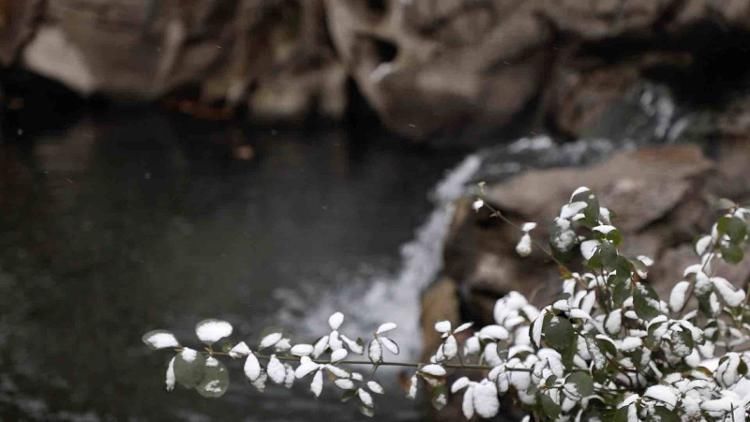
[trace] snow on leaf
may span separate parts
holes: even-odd
[[[307,356],[303,356],[300,360],[300,365],[296,368],[295,372],[295,376],[299,379],[303,378],[320,367],[320,365],[314,362]]]
[[[267,378],[268,378],[266,373],[265,372],[261,372],[259,376],[253,381],[251,381],[251,384],[260,392],[264,392],[265,390]]]
[[[520,239],[515,248],[516,253],[521,257],[526,257],[530,255],[532,251],[532,244],[530,235],[526,232]]]
[[[430,364],[424,366],[419,369],[422,373],[430,375],[437,377],[441,377],[446,375],[446,370],[440,365],[434,364]]]
[[[481,199],[476,199],[472,204],[472,208],[475,212],[482,208],[484,205],[484,201]]]
[[[379,364],[382,360],[382,347],[378,339],[374,339],[369,342],[368,349],[368,356],[371,362],[375,364]]]
[[[288,351],[291,347],[290,339],[288,338],[283,338],[277,342],[274,346],[274,349],[278,352],[283,352]]]
[[[416,373],[410,378],[409,388],[407,394],[407,398],[412,399],[412,400],[416,398],[416,396],[418,389],[418,385],[419,381],[417,376]]]
[[[638,255],[636,258],[647,267],[651,267],[654,263],[653,259],[647,256],[643,255]]]
[[[271,355],[271,356],[267,366],[267,372],[269,377],[274,383],[279,384],[283,383],[285,379],[286,375],[286,369],[282,363],[278,359],[275,354]]]
[[[473,392],[474,388],[470,387],[464,393],[462,404],[462,411],[466,419],[470,420],[474,414],[474,407]]]
[[[329,325],[332,330],[338,330],[339,328],[342,324],[344,320],[344,315],[340,312],[336,312],[330,316],[328,322]]]
[[[436,331],[442,334],[443,333],[449,332],[451,329],[451,325],[450,321],[444,320],[443,321],[439,321],[435,323],[434,327]]]
[[[711,236],[706,235],[702,237],[697,241],[695,245],[695,249],[696,253],[700,256],[704,255],[707,250],[708,250],[712,240]]]
[[[367,382],[367,386],[370,390],[371,391],[377,394],[384,394],[384,390],[382,386],[377,382],[373,380],[371,380]]]
[[[174,368],[175,356],[170,361],[166,372],[165,381],[166,390],[171,392],[174,388],[176,379],[175,376]]]
[[[658,401],[669,406],[669,408],[674,408],[677,402],[677,396],[674,389],[670,387],[663,385],[652,385],[645,391],[644,396]]]
[[[328,364],[324,366],[328,371],[336,377],[341,378],[349,378],[350,374],[345,370],[341,368],[331,364]]]
[[[455,380],[451,386],[451,393],[455,393],[469,386],[470,382],[470,381],[466,376],[458,378],[456,381]]]
[[[223,338],[230,336],[233,331],[232,325],[226,321],[214,319],[209,319],[199,322],[196,326],[195,331],[198,338],[205,344],[210,345]]]
[[[488,380],[484,380],[473,389],[473,405],[475,410],[478,415],[484,418],[492,418],[498,413],[499,407],[499,402],[496,385]]]
[[[310,385],[310,391],[317,397],[319,397],[322,391],[323,383],[323,371],[317,371],[314,376],[312,381]]]
[[[674,312],[678,312],[682,310],[685,305],[687,298],[687,291],[690,285],[689,281],[680,281],[672,288],[669,299],[669,305],[670,309]]]
[[[598,249],[600,242],[597,240],[586,240],[580,244],[580,250],[582,255],[587,261],[591,259],[594,255]]]
[[[153,330],[143,335],[142,339],[145,344],[151,349],[156,350],[173,347],[179,347],[180,345],[175,336],[170,332],[163,330]]]
[[[314,347],[313,356],[317,358],[319,356],[328,348],[329,338],[329,336],[323,336],[315,343]]]
[[[453,334],[462,332],[473,326],[473,322],[467,322],[460,325],[454,330],[453,329]]]
[[[443,353],[447,359],[451,359],[455,357],[457,353],[458,349],[456,338],[452,334],[445,339],[445,341],[443,344]]]
[[[186,347],[185,346],[180,353],[181,358],[186,362],[190,363],[194,361],[198,357],[198,353],[196,350]]]
[[[479,339],[476,335],[467,339],[464,345],[464,355],[470,355],[479,352],[481,347]]]
[[[237,359],[248,355],[252,352],[244,341],[242,341],[234,346],[228,353],[230,357]]]
[[[509,334],[508,330],[503,327],[499,325],[493,325],[489,325],[482,328],[479,333],[481,337],[494,339],[499,340],[505,340],[509,338]]]
[[[263,337],[259,344],[260,349],[264,349],[273,346],[282,339],[282,333],[278,332],[274,332]]]
[[[290,353],[296,356],[308,356],[313,353],[314,349],[313,345],[307,344],[299,344],[295,345],[291,348]]]
[[[642,339],[635,337],[627,337],[620,342],[620,349],[625,352],[636,350],[642,346]]]
[[[355,388],[354,382],[349,379],[342,378],[334,380],[334,383],[336,386],[344,390],[351,390]]]
[[[537,347],[541,347],[541,341],[543,326],[544,326],[545,312],[543,311],[534,321],[532,325],[531,332],[531,340]]]
[[[396,324],[392,322],[387,322],[382,324],[377,328],[376,333],[378,335],[386,333],[393,330],[397,328],[397,324]]]
[[[256,356],[252,352],[248,354],[248,355],[244,365],[244,370],[245,374],[250,381],[254,381],[257,380],[261,373],[261,367],[259,362]]]
[[[382,346],[385,348],[391,353],[395,355],[398,355],[400,351],[399,347],[397,343],[391,339],[387,337],[379,337],[379,340]]]
[[[288,364],[284,364],[284,365],[286,372],[284,382],[284,386],[289,389],[293,386],[295,378],[295,372],[294,368],[290,365]]]
[[[742,303],[745,299],[745,292],[741,289],[735,290],[734,286],[727,280],[721,277],[712,277],[710,280],[718,293],[729,306],[735,307]]]
[[[578,201],[563,205],[561,208],[559,217],[562,219],[568,220],[575,216],[586,208],[588,204],[583,201]]]
[[[576,188],[572,194],[571,195],[570,200],[571,202],[574,198],[583,193],[591,191],[589,190],[591,189],[585,186],[581,186],[577,188]]]
[[[333,351],[331,355],[331,362],[338,362],[346,358],[348,354],[347,350],[342,348],[337,350]]]
[[[592,230],[605,235],[615,230],[617,230],[615,226],[609,225],[601,225],[594,227]]]
[[[684,270],[683,277],[686,277],[691,274],[695,274],[701,272],[702,272],[702,265],[700,264],[694,264],[689,266]]]
[[[361,355],[363,353],[364,349],[362,345],[356,341],[353,340],[342,334],[340,338],[346,345],[352,353],[359,354]]]
[[[529,232],[537,227],[537,223],[533,222],[526,222],[521,226],[521,230],[524,232]]]
[[[361,388],[357,390],[357,392],[358,396],[363,405],[364,405],[369,408],[373,408],[373,400],[371,395],[365,390]]]
[[[619,333],[621,327],[622,317],[622,309],[616,309],[608,314],[605,320],[605,329],[608,334],[614,335]]]
[[[339,333],[338,331],[334,330],[329,335],[328,344],[331,350],[335,351],[343,348],[343,343],[340,338]]]

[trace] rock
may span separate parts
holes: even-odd
[[[439,136],[467,139],[492,129],[506,127],[529,112],[543,116],[558,129],[572,136],[580,135],[631,89],[648,78],[653,69],[670,69],[681,72],[692,67],[699,69],[712,59],[703,56],[702,44],[692,42],[690,33],[701,26],[723,26],[724,30],[747,31],[750,27],[744,19],[750,4],[748,0],[737,0],[725,8],[707,0],[678,1],[666,0],[615,1],[547,0],[510,1],[436,0],[412,1],[380,0],[326,0],[328,23],[337,50],[363,94],[391,129],[416,139]]]
[[[7,66],[14,61],[17,53],[21,47],[33,34],[35,22],[42,8],[42,0],[31,0],[22,2],[10,0],[0,0],[0,65]]]
[[[239,0],[218,2],[202,0],[185,4],[152,0],[146,2],[81,0],[62,0],[45,3],[35,27],[23,27],[34,33],[20,53],[22,65],[32,71],[60,81],[84,96],[96,94],[139,100],[161,98],[188,88],[193,89],[202,103],[224,103],[231,107],[248,103],[251,114],[262,120],[284,119],[295,120],[313,112],[332,118],[342,118],[345,106],[345,73],[326,40],[323,4],[316,0],[301,2]],[[12,57],[20,42],[8,43],[0,45],[1,58]],[[25,31],[12,30],[18,39]]]
[[[172,1],[74,0],[16,2],[0,0],[0,64],[16,65],[59,81],[83,95],[101,94],[112,97],[145,100],[167,97],[194,101],[226,112],[248,106],[252,120],[299,120],[312,113],[340,120],[347,110],[346,81],[350,79],[387,127],[398,133],[417,140],[440,139],[453,143],[478,143],[501,129],[528,124],[547,126],[573,137],[585,134],[613,107],[637,87],[664,74],[681,96],[702,95],[714,99],[736,91],[746,70],[731,60],[732,54],[742,57],[750,27],[750,0],[732,0],[718,4],[712,0],[562,0],[426,0],[414,1],[392,0],[197,0],[184,4]],[[675,75],[693,75],[679,83]]]
[[[651,256],[655,262],[648,279],[660,294],[667,295],[673,284],[681,279],[683,269],[698,260],[693,251],[693,242],[698,235],[707,231],[716,215],[710,207],[713,199],[726,193],[739,202],[750,199],[750,189],[741,173],[742,164],[750,160],[749,143],[721,143],[713,159],[708,159],[697,145],[676,145],[646,148],[618,153],[605,161],[587,167],[532,170],[507,180],[489,184],[485,187],[486,201],[517,223],[532,221],[542,223],[534,232],[536,239],[547,239],[547,226],[574,189],[583,185],[590,187],[598,196],[601,203],[616,214],[615,224],[621,229],[625,240],[622,249],[625,254]],[[439,290],[446,291],[446,280],[454,281],[465,319],[488,324],[492,319],[492,308],[496,299],[513,290],[523,293],[539,306],[548,304],[559,293],[560,279],[556,266],[536,247],[530,257],[523,259],[516,255],[514,247],[520,236],[518,230],[496,218],[491,218],[486,207],[476,213],[472,212],[469,198],[459,201],[444,247],[444,266]],[[719,264],[717,272],[742,287],[750,278],[750,261],[737,265]],[[435,347],[435,341],[427,336],[425,347]]]
[[[434,283],[429,290],[425,292],[421,299],[421,306],[420,325],[422,329],[424,341],[430,344],[439,344],[440,337],[433,327],[436,322],[446,320],[450,321],[453,326],[460,323],[459,304],[458,296],[456,292],[456,284],[454,280],[444,278]],[[429,355],[422,358],[428,359]]]

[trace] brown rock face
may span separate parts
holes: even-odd
[[[346,107],[345,82],[350,77],[384,123],[394,131],[415,139],[441,138],[469,141],[483,134],[524,121],[550,125],[570,135],[581,134],[634,85],[652,77],[655,71],[671,73],[710,67],[715,61],[710,55],[732,43],[741,52],[744,43],[732,34],[750,33],[750,0],[715,1],[711,0],[309,0],[194,0],[188,1],[72,0],[19,2],[0,0],[0,63],[13,63],[62,82],[83,95],[98,93],[142,99],[158,98],[171,93],[187,91],[203,104],[248,105],[253,118],[298,120],[311,112],[340,119]],[[706,71],[700,75],[719,80],[737,64],[731,63],[716,71]],[[702,88],[688,84],[680,89],[713,95],[707,81]]]
[[[326,40],[323,4],[319,1],[196,0],[192,1],[61,0],[52,2],[19,2],[23,8],[8,0],[6,8],[15,18],[0,30],[13,35],[0,40],[0,58],[7,64],[23,42],[27,42],[18,54],[22,66],[63,83],[84,96],[96,93],[139,100],[159,98],[179,89],[190,88],[197,93],[197,100],[207,104],[222,103],[232,106],[247,104],[256,119],[286,118],[295,119],[314,111],[333,118],[340,118],[345,108],[345,73]]]
[[[667,295],[673,284],[681,279],[683,268],[698,261],[692,245],[698,235],[707,231],[715,216],[710,207],[711,198],[726,196],[742,201],[750,200],[750,186],[739,172],[740,163],[750,162],[750,151],[746,142],[721,142],[713,159],[708,159],[697,146],[672,146],[648,148],[616,154],[608,160],[586,168],[567,168],[530,171],[503,182],[487,185],[486,200],[516,222],[535,221],[543,224],[534,232],[536,238],[544,241],[548,235],[545,223],[550,222],[575,188],[584,185],[596,192],[601,204],[615,213],[614,224],[620,228],[625,238],[623,245],[625,254],[650,256],[656,261],[650,271],[649,280],[661,295]],[[530,257],[523,259],[516,255],[514,247],[519,237],[518,231],[496,218],[490,218],[489,211],[471,212],[469,199],[458,203],[444,251],[444,268],[439,291],[447,291],[446,280],[453,280],[466,317],[482,323],[491,322],[493,305],[496,299],[513,290],[523,293],[538,305],[546,305],[558,294],[560,286],[559,274],[554,264],[539,250],[535,250]],[[721,264],[716,271],[741,286],[750,280],[750,263],[746,261],[736,266]],[[436,345],[435,340],[427,335],[424,343],[428,351]],[[431,330],[432,321],[423,321],[425,331]]]

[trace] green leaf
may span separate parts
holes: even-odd
[[[445,384],[441,384],[436,386],[432,389],[431,396],[431,403],[434,408],[439,411],[443,409],[447,403],[448,392],[448,388]]]
[[[345,390],[343,394],[342,393],[341,401],[343,402],[347,402],[353,398],[357,396],[357,389],[353,389],[349,390]]]
[[[593,383],[593,379],[591,375],[587,373],[583,372],[575,372],[568,376],[565,383],[571,384],[575,386],[576,390],[580,396],[585,397],[590,396],[594,392]]]
[[[204,374],[206,359],[204,355],[196,351],[190,349],[186,349],[175,356],[174,366],[175,378],[178,383],[188,388],[194,388],[202,381]]]
[[[605,420],[609,420],[612,422],[628,422],[628,406],[622,408],[608,412],[607,416]]]
[[[748,367],[744,360],[741,359],[738,365],[737,370],[739,374],[743,376],[743,377],[747,375],[748,371]]]
[[[650,286],[639,282],[634,293],[634,306],[636,314],[642,319],[648,321],[662,314],[658,306],[658,301],[657,296]]]
[[[744,252],[742,248],[736,244],[729,244],[721,247],[721,255],[724,261],[731,264],[736,264],[742,261],[744,257]]]
[[[615,277],[610,284],[612,292],[612,298],[613,304],[615,308],[620,308],[626,299],[631,296],[631,291],[629,287],[629,283],[628,279],[622,279],[619,277]]]
[[[566,319],[558,316],[554,316],[545,322],[542,329],[545,339],[549,346],[558,351],[564,351],[575,344],[575,333],[571,323]]]
[[[542,409],[547,417],[551,420],[555,420],[560,415],[561,407],[551,399],[548,395],[544,394],[540,394],[539,399],[541,403]]]
[[[203,377],[196,387],[196,389],[201,396],[209,398],[217,398],[223,396],[227,390],[229,385],[229,374],[225,365],[221,362],[212,357],[207,359],[203,373]]]
[[[617,229],[613,230],[612,230],[602,237],[605,239],[609,241],[615,246],[616,246],[620,245],[623,239],[621,232]]]
[[[631,278],[634,268],[634,264],[628,259],[622,256],[617,256],[613,267],[615,271],[615,277],[619,280],[628,280]]]
[[[589,192],[589,194],[586,199],[587,206],[584,210],[584,221],[589,227],[593,227],[599,224],[598,220],[599,216],[600,207],[599,202],[597,198],[594,194]]]
[[[747,225],[741,218],[730,216],[721,216],[718,221],[717,228],[720,233],[728,235],[733,242],[741,242],[745,237],[747,233]]]
[[[663,406],[656,406],[653,413],[655,417],[653,420],[657,420],[663,422],[679,422],[680,419],[675,411],[670,410]]]

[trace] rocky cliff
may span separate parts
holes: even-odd
[[[404,0],[144,0],[36,0],[20,2],[0,0],[0,60],[4,65],[26,69],[59,81],[83,95],[99,94],[147,100],[173,95],[224,110],[247,110],[254,120],[297,120],[312,113],[339,120],[347,110],[347,84],[350,80],[387,127],[414,140],[441,137],[457,142],[471,140],[515,124],[537,123],[573,136],[588,130],[611,104],[643,80],[663,80],[687,101],[696,98],[720,101],[723,94],[736,91],[744,82],[747,66],[745,48],[750,26],[750,0],[728,0],[720,3],[709,0]]]

